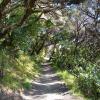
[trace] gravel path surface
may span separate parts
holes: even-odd
[[[39,79],[35,81],[33,81],[32,85],[32,89],[25,91],[23,95],[22,93],[22,98],[25,100],[83,100],[82,98],[76,97],[72,95],[66,87],[63,82],[60,81],[60,80],[55,73],[52,68],[52,66],[51,68],[48,64],[44,64],[42,68],[42,73]]]

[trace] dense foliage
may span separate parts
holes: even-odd
[[[39,75],[40,69],[40,64],[43,60],[44,56],[50,61],[51,61],[53,66],[57,68],[60,72],[60,74],[67,84],[71,88],[75,87],[74,90],[78,90],[86,96],[91,98],[94,100],[98,100],[100,97],[100,1],[98,0],[0,0],[0,87],[7,87],[12,89],[16,89],[24,87],[25,88],[29,88],[30,86],[29,84],[31,80]]]
[[[53,64],[58,70],[59,71],[60,69],[60,76],[64,79],[67,84],[68,85],[76,91],[78,90],[86,96],[91,98],[94,100],[98,100],[100,97],[100,57],[100,32],[97,21],[99,20],[99,16],[97,16],[97,13],[93,14],[96,19],[95,20],[89,16],[83,14],[82,9],[81,11],[77,8],[73,10],[73,8],[69,8],[71,9],[66,12],[70,11],[69,12],[69,17],[67,20],[66,24],[70,26],[66,28],[65,27],[61,27],[61,31],[57,33],[56,32],[55,41],[57,42],[53,51],[52,55],[52,59]],[[90,6],[92,10],[91,14],[92,16],[93,11],[97,9],[98,8],[93,9],[89,4],[88,6],[90,9]],[[91,18],[87,18],[87,16],[89,17]],[[90,21],[91,19],[91,23]],[[74,25],[76,26],[73,26]]]
[[[100,64],[99,61],[99,57],[98,53],[94,55],[98,56],[96,58],[92,58],[91,56],[91,52],[94,52],[88,48],[83,46],[84,45],[80,45],[76,47],[74,43],[67,38],[64,41],[64,39],[60,41],[58,45],[57,45],[53,54],[53,56],[52,61],[54,66],[58,67],[59,71],[60,70],[62,71],[60,72],[62,77],[72,89],[73,88],[75,89],[74,90],[75,91],[79,90],[85,94],[83,95],[90,97],[95,99],[93,100],[97,100],[98,99],[100,95],[99,96],[100,90],[100,82],[99,77],[100,79],[100,72],[99,74],[100,69],[99,68]],[[71,82],[70,83],[67,79],[71,80]],[[63,71],[67,70],[67,72],[65,72]],[[72,75],[70,78],[70,74],[72,74]],[[64,35],[62,36],[66,37]],[[65,34],[69,34],[67,33],[66,33]],[[93,54],[92,56],[94,57]],[[77,87],[75,88],[74,87]]]

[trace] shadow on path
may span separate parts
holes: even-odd
[[[68,92],[68,88],[66,87],[62,81],[60,81],[60,80],[57,76],[53,70],[54,69],[47,64],[43,64],[45,65],[42,65],[42,74],[38,80],[32,82],[32,89],[28,90],[30,91],[27,90],[23,93],[25,94],[22,94],[23,99],[26,100],[83,100],[78,98],[77,98],[73,96]],[[68,93],[65,95],[63,94]]]

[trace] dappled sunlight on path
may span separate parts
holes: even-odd
[[[27,90],[22,94],[22,98],[25,100],[83,100],[78,98],[74,96],[73,96],[70,94],[68,89],[64,84],[57,76],[53,70],[52,67],[51,68],[48,64],[44,64],[46,65],[43,65],[42,70],[42,74],[38,80],[32,82],[32,88],[33,89]]]

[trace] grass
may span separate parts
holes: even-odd
[[[0,80],[0,85],[3,85],[1,86],[6,87],[13,90],[17,90],[21,88],[29,89],[31,86],[31,81],[35,79],[35,78],[39,76],[40,72],[40,64],[39,64],[34,60],[35,59],[29,56],[29,55],[22,52],[19,56],[18,58],[14,59],[10,57],[9,59],[9,57],[3,62],[5,63],[4,66],[5,66],[4,70],[5,74],[3,78],[1,79]],[[6,63],[7,61],[7,65]]]
[[[54,68],[57,74],[60,78],[63,82],[64,80],[65,85],[69,88],[70,92],[74,95],[79,96],[83,98],[85,99],[83,100],[90,100],[86,98],[82,95],[82,94],[78,88],[77,82],[77,78],[66,70],[61,70],[61,69],[57,67],[52,65]]]
[[[69,72],[65,70],[63,71],[57,71],[58,76],[63,80],[64,80],[64,81],[69,88],[73,88],[74,87],[75,77],[69,73],[67,73]]]

